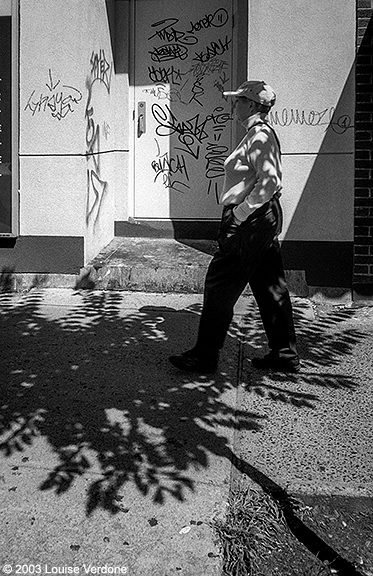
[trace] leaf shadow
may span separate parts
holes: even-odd
[[[0,329],[3,341],[0,353],[2,372],[0,415],[0,450],[7,457],[24,451],[35,443],[40,436],[46,439],[57,461],[39,488],[44,491],[51,490],[58,496],[69,490],[77,478],[96,472],[88,487],[86,506],[87,515],[100,507],[116,514],[123,506],[120,495],[126,483],[132,483],[143,494],[162,504],[168,496],[182,502],[187,492],[195,491],[195,472],[209,468],[212,456],[224,459],[230,432],[238,425],[246,429],[259,429],[264,418],[256,414],[237,411],[224,397],[236,388],[236,367],[234,358],[230,358],[227,367],[212,378],[187,376],[175,370],[166,360],[176,339],[187,344],[188,336],[196,331],[198,317],[193,311],[153,306],[127,310],[121,293],[74,292],[75,302],[62,317],[53,312],[54,302],[46,313],[42,291],[33,291],[15,304],[10,296],[0,307]],[[185,326],[180,337],[181,321]]]
[[[26,450],[41,436],[46,439],[57,461],[39,487],[59,495],[68,491],[79,477],[95,472],[87,491],[86,510],[88,516],[100,508],[114,514],[123,509],[123,490],[127,483],[134,484],[140,493],[163,505],[168,496],[182,502],[187,494],[195,490],[195,474],[209,468],[213,459],[225,459],[233,430],[258,430],[265,425],[266,416],[237,409],[235,403],[238,377],[237,369],[242,342],[250,342],[250,350],[264,344],[255,307],[251,303],[243,321],[232,323],[218,372],[212,377],[185,375],[168,364],[167,357],[177,349],[189,348],[197,329],[200,304],[181,310],[163,306],[144,306],[137,309],[126,307],[125,294],[118,292],[75,291],[73,302],[62,317],[51,304],[47,314],[42,291],[34,290],[15,303],[11,296],[5,294],[0,297],[0,332],[3,340],[0,352],[2,370],[0,416],[0,450],[7,457]],[[302,378],[305,389],[283,390],[280,377],[266,379],[253,371],[250,385],[255,393],[268,395],[275,402],[289,402],[296,408],[311,408],[319,401],[317,391],[320,386],[355,389],[353,379],[341,374],[330,374],[325,370],[353,351],[354,346],[366,335],[360,330],[339,331],[333,341],[325,331],[325,321],[337,326],[348,314],[338,312],[319,322],[305,321],[299,308],[296,312],[300,342],[310,369]],[[311,366],[318,366],[318,374],[312,373]],[[324,348],[320,355],[320,343]]]

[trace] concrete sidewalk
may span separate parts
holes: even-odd
[[[230,489],[243,480],[257,487],[264,479],[295,493],[372,497],[373,429],[371,419],[373,398],[372,355],[373,308],[316,308],[308,300],[293,298],[300,349],[304,360],[304,371],[297,378],[261,374],[250,369],[249,359],[265,344],[255,304],[250,296],[240,298],[217,372],[213,377],[185,375],[168,364],[167,356],[193,345],[202,301],[201,294],[173,294],[36,289],[26,294],[0,296],[1,371],[0,434],[0,487],[3,505],[0,511],[0,564],[40,565],[53,572],[52,567],[77,567],[82,575],[93,566],[115,568],[135,576],[216,576],[220,574],[220,555],[210,523],[225,512]],[[232,459],[241,465],[232,467]]]

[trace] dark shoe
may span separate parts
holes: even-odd
[[[194,348],[180,355],[170,356],[169,359],[170,363],[175,367],[181,370],[190,372],[209,373],[213,372],[216,370],[218,362],[218,354],[206,354],[198,353]]]
[[[268,354],[262,358],[256,357],[251,360],[253,366],[257,369],[278,371],[282,372],[295,373],[300,371],[300,362],[298,358],[292,360],[288,360],[282,359],[270,354]]]

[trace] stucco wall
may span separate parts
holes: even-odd
[[[129,151],[132,145],[129,141],[131,115],[128,106],[128,86],[129,2],[125,0],[21,0],[20,5],[20,232],[22,236],[71,236],[85,239],[85,262],[94,256],[114,235],[113,222],[127,219]],[[284,170],[283,206],[285,214],[284,239],[290,241],[331,242],[353,242],[353,154],[355,1],[321,0],[272,3],[268,0],[248,0],[248,74],[250,78],[266,79],[278,93],[277,103],[271,114],[271,120],[282,141]]]
[[[128,80],[126,58],[128,36],[126,26],[128,21],[122,11],[120,19],[116,18],[114,0],[22,0],[20,6],[20,235],[40,235],[81,236],[85,238],[85,260],[89,259],[111,240],[114,234],[115,206],[119,204],[126,210],[126,180],[128,157]],[[119,21],[122,30],[115,30]]]
[[[249,33],[248,66],[249,78],[265,79],[277,92],[277,103],[271,114],[272,123],[279,135],[282,143],[284,171],[283,203],[285,215],[284,240],[324,241],[353,241],[354,136],[353,132],[354,110],[354,76],[355,0],[323,0],[288,2],[272,2],[268,0],[249,0]]]

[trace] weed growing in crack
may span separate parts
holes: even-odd
[[[269,495],[249,489],[243,491],[239,491],[231,496],[226,517],[223,521],[219,520],[214,523],[214,527],[220,542],[223,558],[223,574],[229,576],[253,576],[258,573],[261,555],[272,550],[276,545],[278,533],[286,528],[282,511]]]

